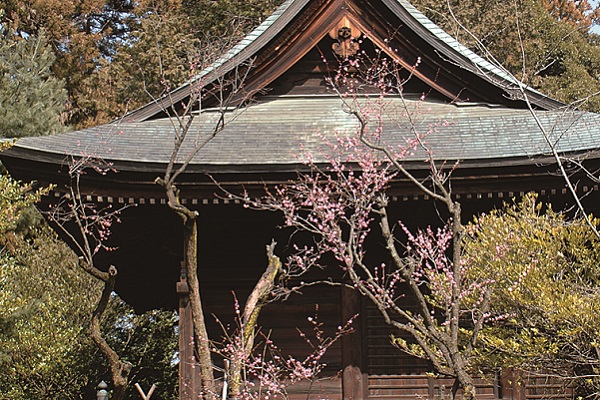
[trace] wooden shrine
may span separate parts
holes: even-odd
[[[103,175],[90,171],[81,182],[86,199],[100,204],[136,204],[122,212],[122,223],[115,226],[111,240],[118,250],[102,255],[100,265],[117,265],[119,272],[116,291],[139,312],[154,308],[180,308],[181,333],[190,329],[185,284],[180,278],[182,231],[178,217],[166,206],[164,190],[153,182],[163,173],[172,151],[173,125],[164,110],[186,101],[202,80],[204,87],[251,64],[244,82],[245,99],[252,98],[251,103],[196,155],[178,182],[183,202],[199,212],[199,274],[207,315],[214,314],[226,320],[233,315],[233,290],[243,300],[266,266],[265,247],[274,237],[284,250],[287,234],[277,228],[280,216],[247,209],[218,195],[215,181],[232,191],[246,189],[258,193],[264,186],[289,181],[302,166],[296,155],[301,147],[318,155],[319,136],[355,128],[357,122],[344,111],[339,97],[327,89],[325,78],[333,72],[335,61],[363,52],[372,56],[383,53],[412,76],[403,87],[403,96],[390,100],[427,108],[416,123],[424,127],[442,120],[447,125],[427,136],[428,143],[438,160],[458,164],[453,176],[453,191],[466,213],[477,214],[534,190],[560,208],[573,202],[554,159],[525,100],[526,96],[540,124],[547,129],[559,153],[577,157],[593,170],[599,166],[600,116],[574,110],[525,86],[505,71],[471,52],[427,19],[406,0],[287,0],[254,31],[188,84],[110,124],[58,135],[22,139],[0,156],[2,162],[16,179],[57,185],[46,204],[63,195],[68,179],[66,171],[69,160],[90,153],[112,163],[116,172]],[[306,318],[313,315],[317,303],[319,318],[327,326],[335,327],[350,316],[360,313],[356,332],[329,351],[325,376],[311,387],[310,399],[386,399],[439,398],[452,382],[427,376],[428,364],[404,355],[389,344],[389,332],[374,308],[352,291],[318,288],[266,308],[261,316],[262,329],[271,329],[280,347],[300,355],[307,350],[295,334],[296,327],[306,328]],[[410,226],[427,224],[435,205],[405,181],[399,180],[389,189],[395,214]],[[493,382],[480,382],[480,398],[540,398],[540,386],[516,387],[501,375]],[[191,128],[200,135],[208,134],[219,114],[207,97]],[[582,176],[576,188],[589,205],[598,204],[598,185]],[[419,175],[424,166],[422,153],[407,157],[405,166]],[[401,140],[411,127],[398,122],[388,133],[388,141]],[[181,357],[192,357],[189,341],[180,340]],[[193,371],[182,365],[181,374],[189,382],[193,382]],[[297,398],[306,398],[309,388],[297,387]],[[218,337],[220,328],[213,320],[208,328]],[[182,391],[180,399],[191,398]]]

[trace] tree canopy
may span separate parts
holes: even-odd
[[[83,315],[91,306],[89,294],[92,285],[71,268],[65,268],[65,259],[69,259],[64,247],[51,240],[52,235],[48,230],[40,231],[26,239],[19,231],[32,233],[31,229],[24,229],[22,216],[28,211],[38,196],[27,195],[28,188],[1,174],[0,179],[0,360],[4,373],[0,375],[0,391],[12,399],[44,398],[69,396],[64,393],[70,387],[80,387],[82,374],[77,365],[84,343],[78,339],[81,335]],[[59,265],[64,268],[47,268]]]
[[[575,0],[544,0],[543,3],[544,7],[550,12],[550,14],[562,21],[566,21],[576,28],[581,28],[588,30],[592,24],[597,24],[600,20],[600,7],[596,2],[585,0],[573,1]]]
[[[0,259],[2,274],[0,280],[0,312],[1,318],[0,340],[3,356],[1,361],[3,373],[0,377],[0,391],[10,399],[70,398],[81,398],[81,389],[88,384],[89,375],[93,368],[86,359],[94,354],[83,333],[88,315],[93,306],[94,283],[78,272],[73,258],[64,247],[57,243],[50,231],[42,230],[35,233],[35,238],[26,239],[19,235],[11,235],[10,242],[3,249]],[[64,261],[70,259],[70,264]]]
[[[0,371],[0,392],[4,397],[16,400],[39,400],[53,398],[77,399],[92,398],[95,394],[95,387],[102,380],[108,380],[105,363],[86,333],[90,323],[90,317],[101,291],[101,285],[90,276],[81,271],[76,256],[43,221],[32,205],[43,192],[33,192],[30,186],[21,184],[0,173]],[[133,363],[132,379],[146,388],[157,383],[156,394],[165,400],[173,397],[177,383],[175,312],[157,310],[140,315],[136,314],[115,295],[111,302],[103,328],[108,341]],[[128,396],[134,397],[135,388],[131,387]]]
[[[64,102],[63,123],[80,128],[108,122],[164,93],[165,87],[177,87],[190,78],[190,60],[205,54],[198,54],[197,40],[211,36],[213,42],[220,38],[232,44],[232,34],[238,38],[266,17],[281,1],[271,0],[240,1],[178,0],[144,1],[116,0],[61,1],[53,0],[9,0],[0,4],[0,22],[3,42],[45,34],[55,56],[51,63],[53,76],[59,81],[63,81],[68,94],[68,101]]]
[[[45,36],[55,57],[51,62],[51,75],[46,75],[46,80],[63,83],[68,96],[64,100],[61,87],[56,87],[57,98],[51,100],[48,109],[54,110],[60,102],[61,121],[66,125],[81,128],[107,122],[119,117],[188,80],[197,61],[205,63],[207,53],[220,53],[270,14],[282,0],[225,0],[216,2],[208,0],[169,0],[133,2],[129,0],[90,0],[86,2],[46,0],[9,0],[0,5],[0,20],[3,44],[30,37]],[[589,1],[559,0],[520,0],[516,2],[492,2],[481,0],[452,0],[448,2],[429,0],[413,0],[416,6],[453,36],[484,56],[492,57],[528,84],[551,96],[568,103],[583,100],[583,108],[600,111],[600,100],[587,97],[599,90],[600,51],[596,35],[588,33],[590,26],[598,21],[598,6]],[[31,126],[37,134],[54,132]],[[9,46],[10,51],[17,52],[17,48]]]

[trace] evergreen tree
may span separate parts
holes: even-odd
[[[56,58],[51,70],[57,78],[64,79],[68,97],[64,114],[65,123],[76,128],[84,128],[109,121],[161,94],[165,85],[155,71],[167,78],[169,87],[176,87],[189,79],[190,64],[189,55],[195,52],[194,39],[228,36],[227,41],[233,42],[231,36],[235,33],[239,37],[267,17],[282,0],[141,0],[136,2],[129,0],[38,0],[34,2],[24,0],[5,0],[0,5],[0,24],[4,29],[3,36],[34,36],[45,32]]]
[[[60,119],[61,113],[64,109],[67,99],[63,81],[56,78],[52,73],[51,68],[55,60],[55,56],[47,44],[44,35],[37,37],[31,36],[26,39],[17,39],[5,38],[0,44],[0,110],[0,137],[17,137],[47,135],[57,133],[63,129]]]
[[[135,29],[131,31],[128,42],[121,45],[112,60],[98,75],[98,79],[104,82],[96,86],[110,86],[113,91],[113,106],[107,105],[113,118],[117,117],[148,102],[185,83],[202,69],[224,53],[247,33],[269,15],[282,0],[225,0],[216,2],[208,0],[164,0],[154,2],[150,5],[141,4],[138,12],[140,16]]]
[[[56,57],[51,70],[57,78],[63,79],[68,95],[64,116],[66,124],[78,128],[101,122],[107,122],[107,118],[101,115],[108,99],[112,99],[110,81],[100,83],[96,76],[115,54],[117,46],[127,41],[130,30],[136,25],[138,16],[134,11],[140,3],[129,0],[35,0],[5,0],[0,3],[0,24],[3,29],[2,36],[5,38],[39,36],[45,33],[49,44]]]
[[[579,27],[588,30],[592,24],[597,24],[600,20],[600,7],[596,1],[582,0],[544,0],[543,3],[544,7],[555,17],[562,21],[566,21],[575,27]]]

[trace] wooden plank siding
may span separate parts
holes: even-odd
[[[518,400],[569,400],[575,398],[572,388],[556,378],[538,375],[525,377],[521,380],[513,379],[504,379],[500,381],[488,381],[481,379],[476,379],[477,396],[478,400],[493,400],[497,399]],[[369,375],[368,384],[368,398],[381,400],[394,399],[418,399],[441,400],[448,398],[453,384],[453,379],[447,378],[438,378],[425,374],[419,374],[391,375]],[[507,373],[505,377],[514,375],[511,373]]]
[[[286,389],[289,395],[288,400],[319,400],[323,399],[334,400],[343,400],[341,378],[338,376],[331,376],[319,379],[314,382],[300,382],[296,384],[288,386]]]
[[[503,374],[501,381],[501,387],[503,398],[514,400],[543,400],[547,399],[558,400],[567,400],[576,398],[574,391],[565,380],[541,374],[530,374],[520,375],[513,371]]]
[[[367,319],[366,336],[367,370],[369,375],[379,376],[390,375],[417,374],[424,374],[432,369],[430,365],[427,361],[409,355],[399,349],[391,344],[391,335],[399,336],[411,343],[411,339],[409,335],[392,328],[385,322],[374,305],[369,304],[366,308]],[[405,298],[406,307],[410,309],[414,309],[414,304],[409,298]]]

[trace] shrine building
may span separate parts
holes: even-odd
[[[198,268],[205,313],[229,322],[233,316],[233,292],[243,300],[266,267],[265,246],[275,238],[278,252],[285,254],[289,233],[280,229],[281,215],[249,209],[224,195],[215,182],[232,192],[260,194],[263,189],[292,180],[307,167],[298,156],[301,149],[314,155],[316,164],[328,162],[320,152],[325,138],[357,129],[357,122],[327,83],[343,61],[361,55],[392,60],[402,77],[401,92],[389,96],[390,105],[419,111],[415,118],[388,123],[386,141],[403,141],[415,130],[430,131],[425,140],[438,162],[456,166],[451,179],[453,196],[461,202],[466,221],[478,213],[488,211],[533,190],[559,210],[573,205],[573,197],[560,173],[555,155],[580,161],[592,172],[600,167],[600,115],[575,110],[528,87],[499,66],[490,63],[453,39],[405,0],[286,0],[270,17],[215,62],[183,86],[112,123],[62,134],[19,139],[0,159],[15,179],[56,186],[40,205],[45,208],[67,193],[69,161],[91,154],[111,164],[114,170],[104,175],[91,170],[82,177],[81,188],[86,200],[101,205],[133,205],[122,212],[120,224],[114,225],[110,243],[116,250],[98,255],[98,266],[115,265],[119,271],[115,291],[138,312],[156,308],[179,309],[181,330],[192,324],[183,307],[186,293],[177,293],[176,284],[181,280],[182,234],[181,220],[167,205],[164,189],[154,181],[163,175],[172,154],[175,130],[171,114],[190,112],[181,106],[202,87],[202,108],[193,109],[192,137],[179,152],[184,158],[199,140],[209,136],[222,116],[226,122],[221,131],[197,152],[177,182],[183,204],[199,212]],[[269,304],[260,316],[260,325],[280,347],[300,356],[309,350],[295,329],[308,327],[307,318],[314,315],[317,304],[320,321],[333,329],[358,312],[355,333],[345,337],[327,352],[324,376],[312,385],[290,388],[291,398],[370,399],[436,399],[453,381],[430,375],[429,363],[406,355],[390,344],[390,331],[372,304],[352,291],[334,287],[311,287],[281,303]],[[436,204],[405,179],[398,179],[389,187],[390,210],[409,227],[438,223]],[[478,381],[478,398],[487,399],[569,398],[569,394],[531,382],[520,387],[500,372],[492,381]],[[598,204],[598,185],[579,170],[569,170],[578,195],[591,207]],[[420,177],[428,174],[424,153],[417,151],[402,161],[405,168]],[[231,93],[238,75],[244,75],[243,90],[231,98],[224,113],[214,93]],[[221,335],[218,324],[208,316],[211,335]],[[181,366],[182,379],[190,379],[193,369]],[[181,354],[189,354],[189,340],[180,341]],[[191,399],[182,389],[180,399]]]

